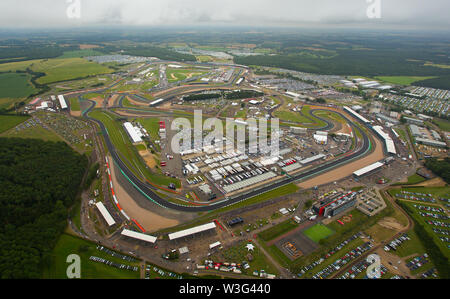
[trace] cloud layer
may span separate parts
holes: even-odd
[[[106,25],[156,26],[167,25],[173,26],[186,25],[236,25],[269,26],[324,25],[399,26],[431,28],[449,28],[450,22],[448,15],[450,8],[450,0],[317,0],[313,1],[309,0],[37,0],[0,0],[0,27],[50,27],[96,25]],[[367,12],[370,2],[381,1],[381,19],[368,19]],[[70,19],[67,15],[68,8],[78,1],[81,3],[81,18]]]

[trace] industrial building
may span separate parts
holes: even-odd
[[[356,192],[350,191],[352,192],[340,192],[330,195],[323,199],[319,201],[313,206],[313,210],[320,216],[328,217],[335,216],[354,206],[356,202]]]
[[[424,137],[424,135],[420,130],[420,128],[416,125],[412,124],[410,125],[409,126],[410,130],[413,137]]]
[[[398,125],[400,123],[397,119],[389,117],[383,114],[379,113],[375,115],[377,116],[376,117],[386,122],[393,123],[391,124]]]
[[[386,153],[394,155],[398,154],[397,153],[394,141],[391,138],[389,134],[384,132],[383,128],[380,126],[373,126],[373,129],[377,134],[380,138],[382,138],[385,144],[385,147]]]
[[[141,129],[135,126],[131,123],[130,122],[126,122],[125,124],[124,122],[124,126],[133,143],[140,143],[144,140],[141,139],[145,136],[144,135],[141,131]]]
[[[445,142],[439,141],[423,138],[415,138],[416,142],[422,144],[431,146],[440,147],[444,148],[448,146],[447,145]]]
[[[404,120],[409,124],[413,124],[418,125],[420,126],[424,124],[425,123],[421,120],[408,117],[404,117]]]
[[[65,99],[63,95],[58,95],[58,99],[60,104],[61,109],[64,110],[68,108],[68,106]]]
[[[290,129],[291,133],[295,134],[299,134],[299,135],[303,134],[307,134],[307,128],[297,127],[290,127]]]

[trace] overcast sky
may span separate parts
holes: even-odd
[[[450,19],[448,14],[450,10],[450,0],[444,0],[0,0],[0,27],[53,27],[57,28],[69,26],[73,27],[99,25],[132,25],[154,26],[169,25],[173,26],[190,25],[221,26],[225,25],[276,26],[355,26],[379,28],[399,28],[450,29]],[[367,12],[370,2],[381,1],[381,19],[368,19]],[[66,15],[70,2],[81,1],[81,18],[70,18]]]

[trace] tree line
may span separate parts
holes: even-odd
[[[88,162],[86,157],[74,152],[65,142],[48,142],[36,139],[0,138],[0,193],[0,278],[40,278],[44,266],[49,262],[51,253],[60,235],[67,225],[68,209],[75,201]]]

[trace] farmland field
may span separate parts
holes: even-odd
[[[19,124],[27,120],[30,117],[25,116],[5,115],[0,115],[0,134],[7,131],[12,128],[16,127]]]
[[[46,141],[55,141],[53,142],[63,141],[61,137],[52,131],[47,130],[40,126],[34,126],[32,127],[19,130],[21,131],[9,130],[8,132],[4,132],[1,137],[14,137],[18,138],[35,139],[40,139]]]
[[[32,71],[44,73],[47,74],[36,81],[41,84],[45,84],[69,80],[102,74],[105,74],[113,72],[113,70],[96,63],[87,61],[87,60],[80,58],[69,58],[65,59],[32,60],[28,61],[9,63],[0,65],[0,72],[20,70],[25,70],[30,67]]]
[[[0,76],[0,98],[12,98],[16,99],[21,98],[25,98],[36,92],[36,90],[30,81],[31,76],[27,74],[13,73],[2,73]]]
[[[389,83],[401,85],[410,85],[415,82],[430,79],[436,78],[436,77],[416,76],[379,76],[374,78],[388,83]]]

